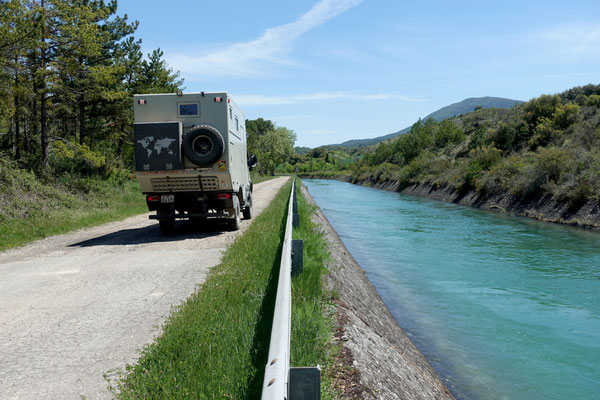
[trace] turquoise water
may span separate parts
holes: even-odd
[[[458,399],[600,399],[600,235],[563,226],[506,216],[455,205],[407,196],[335,181],[303,180],[305,184],[359,264],[366,270],[368,276],[399,323],[410,336]]]

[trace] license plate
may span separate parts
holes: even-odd
[[[161,195],[161,203],[174,203],[174,195],[172,194],[168,194],[170,195]]]

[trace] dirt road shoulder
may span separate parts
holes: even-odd
[[[91,399],[111,398],[104,374],[109,380],[127,365],[136,361],[142,348],[155,338],[172,309],[193,293],[197,285],[203,282],[209,270],[220,262],[223,250],[248,227],[251,221],[242,221],[241,231],[231,232],[203,229],[184,222],[178,223],[176,236],[161,236],[157,223],[144,214],[124,220],[49,238],[0,254],[0,374],[0,398],[15,399],[77,399],[83,397]],[[289,177],[280,177],[255,185],[253,200],[255,215],[259,214],[270,202]]]

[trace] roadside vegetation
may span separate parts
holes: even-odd
[[[278,172],[287,173],[293,173],[297,169],[299,173],[304,174],[318,173],[320,175],[329,175],[333,176],[346,173],[350,173],[351,168],[364,157],[359,149],[352,149],[334,148],[326,146],[308,150],[298,149],[302,152],[296,153],[286,162],[278,167]]]
[[[116,14],[117,1],[96,2],[53,0],[42,2],[11,0],[0,3],[0,250],[24,244],[33,240],[83,227],[90,226],[144,212],[145,202],[132,175],[133,155],[132,93],[173,92],[182,87],[183,81],[164,62],[160,48],[143,57],[140,40],[134,37],[138,23]]]
[[[347,174],[348,169],[354,182],[366,181],[374,183],[398,182],[401,188],[416,184],[430,185],[436,188],[448,187],[460,193],[475,191],[482,196],[509,194],[524,201],[537,197],[548,196],[564,204],[571,209],[576,209],[590,200],[598,200],[600,195],[600,85],[588,85],[568,90],[560,94],[544,95],[509,109],[477,108],[472,112],[438,122],[434,119],[420,120],[405,134],[377,145],[345,153],[350,162],[346,164],[337,161],[344,158],[342,149],[322,148],[294,157],[294,163],[281,169],[287,170],[298,168],[303,173]]]
[[[0,201],[0,250],[58,233],[147,211],[134,179],[133,122],[132,95],[142,93],[173,93],[184,88],[182,78],[165,63],[161,49],[155,49],[145,56],[141,50],[141,39],[135,36],[139,23],[117,13],[117,1],[77,1],[55,0],[38,1],[10,0],[0,2]],[[258,183],[262,176],[273,176],[274,167],[292,154],[295,133],[272,122],[260,120],[247,121],[249,136],[249,152],[259,154],[258,175],[253,175],[253,182]]]
[[[0,251],[39,239],[81,228],[121,219],[147,211],[144,196],[140,193],[137,182],[130,180],[128,174],[122,175],[116,174],[105,180],[81,177],[63,176],[59,179],[45,180],[41,179],[31,172],[18,168],[15,163],[0,156]]]
[[[298,367],[316,366],[320,365],[322,369],[322,398],[327,399],[338,398],[334,383],[334,373],[342,369],[335,365],[335,359],[339,352],[339,345],[334,344],[332,340],[334,328],[335,308],[333,301],[334,294],[329,292],[323,284],[323,275],[327,273],[326,265],[329,259],[329,252],[326,240],[319,228],[311,219],[316,207],[308,203],[301,193],[301,184],[298,179],[296,187],[297,193],[299,220],[299,226],[294,229],[293,235],[294,239],[303,239],[304,268],[302,273],[293,277],[292,282],[291,366]]]
[[[291,158],[294,153],[294,145],[296,138],[295,132],[284,127],[278,127],[275,122],[259,118],[255,120],[246,120],[247,142],[249,154],[255,154],[258,159],[257,168],[256,172],[262,176],[273,176],[277,167]]]
[[[136,365],[128,367],[128,374],[114,390],[121,399],[197,398],[202,399],[228,398],[237,399],[255,399],[260,398],[269,342],[287,208],[291,182],[286,184],[265,211],[254,219],[247,231],[228,248],[220,264],[212,269],[206,280],[190,298],[172,313],[155,342],[147,347]],[[311,208],[299,197],[301,228],[295,230],[294,235],[305,240],[304,258],[305,262],[303,275],[293,278],[292,365],[313,366],[319,364],[326,367],[336,349],[329,345],[332,327],[331,307],[321,285],[321,276],[325,271],[323,265],[327,255],[324,239],[310,222]],[[329,380],[325,379],[324,398],[332,398],[332,390],[327,388]]]

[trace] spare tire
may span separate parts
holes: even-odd
[[[183,142],[183,149],[184,153],[191,162],[195,164],[204,166],[212,164],[218,160],[222,156],[224,149],[224,139],[217,129],[208,125],[200,125],[194,127],[184,135]]]

